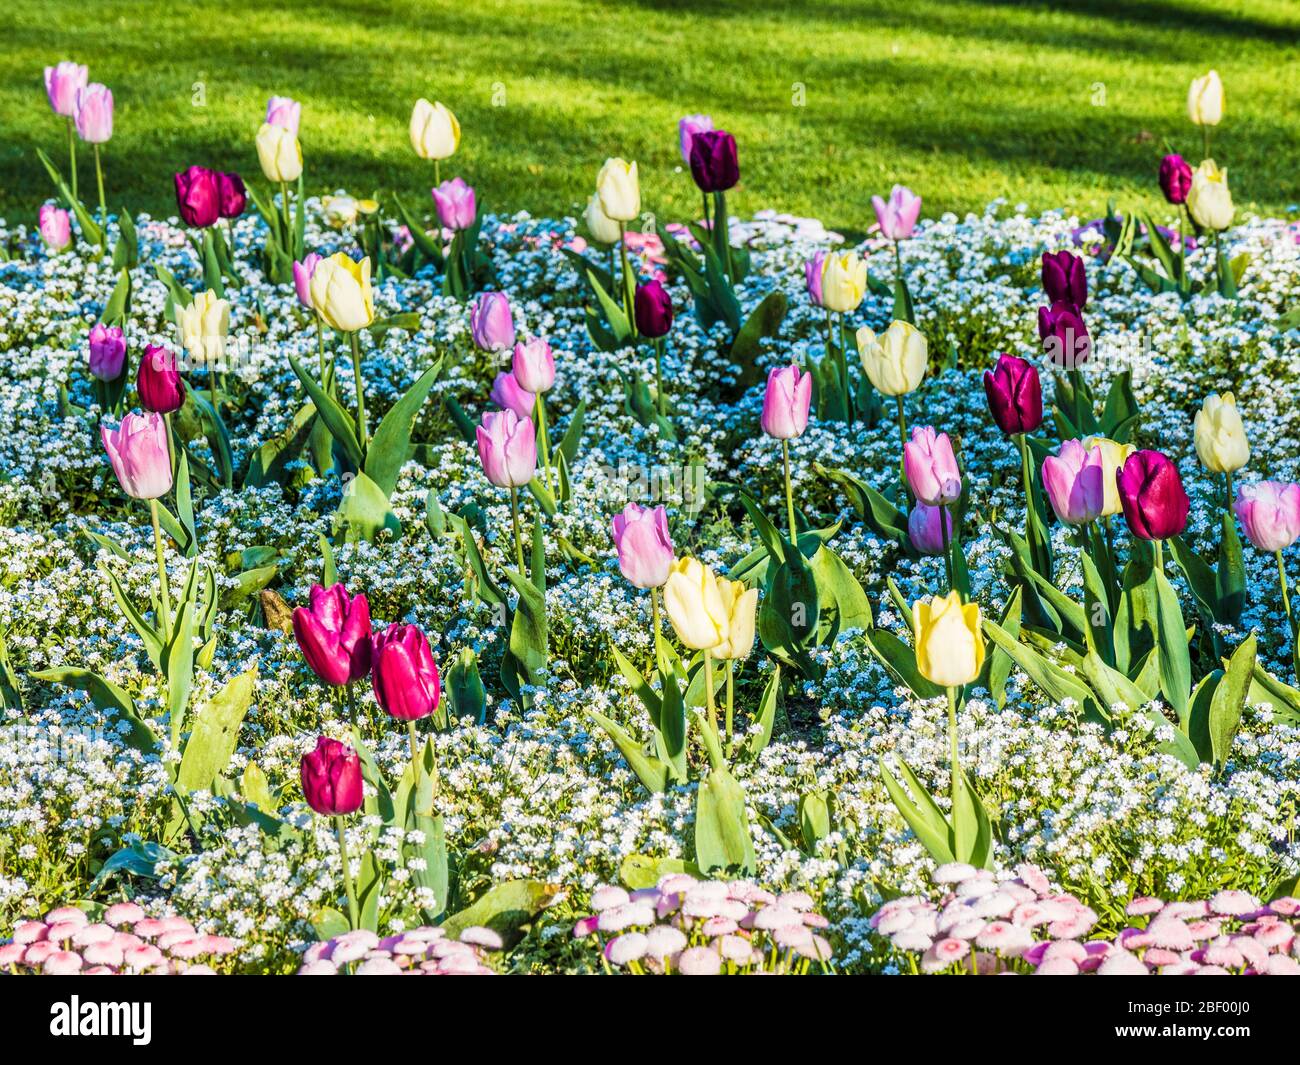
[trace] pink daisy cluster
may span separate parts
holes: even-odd
[[[91,921],[86,912],[72,905],[53,909],[38,920],[27,920],[17,925],[11,938],[0,944],[0,971],[41,973],[49,975],[182,974],[215,974],[215,970],[202,959],[215,960],[233,953],[238,944],[230,938],[198,933],[190,922],[178,916],[150,917],[137,903],[125,902],[108,906],[100,921]]]
[[[655,887],[630,891],[610,884],[596,888],[590,899],[592,913],[578,921],[572,934],[579,940],[594,936],[601,945],[605,967],[633,973],[700,975],[775,973],[807,973],[816,965],[819,972],[829,970],[832,953],[829,942],[819,933],[830,922],[813,911],[814,899],[802,891],[774,894],[746,881],[703,881],[686,874],[668,874]]]
[[[495,975],[494,970],[487,964],[487,952],[502,950],[504,943],[494,930],[478,926],[467,928],[456,938],[450,938],[443,928],[422,926],[382,938],[369,930],[353,930],[314,944],[305,951],[298,975],[334,975],[342,973],[361,975]]]

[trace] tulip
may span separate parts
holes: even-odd
[[[791,365],[773,369],[769,372],[764,397],[761,418],[762,431],[774,439],[787,440],[801,436],[808,423],[811,395],[811,375],[800,371],[796,365]]]
[[[312,305],[329,325],[340,331],[353,333],[370,325],[374,319],[373,295],[370,278],[371,264],[368,256],[359,262],[340,252],[328,258],[318,260],[311,273],[309,287]]]
[[[376,699],[388,715],[396,720],[413,722],[434,712],[439,705],[441,690],[439,673],[425,635],[415,625],[390,625],[381,633],[373,637],[372,683]]]
[[[313,252],[307,254],[302,261],[294,261],[292,269],[295,288],[298,299],[303,306],[309,309],[315,310],[311,294],[310,283],[316,268],[323,258],[318,254]]]
[[[1001,431],[1008,435],[1017,435],[1036,431],[1043,421],[1043,410],[1040,379],[1036,369],[1028,360],[1001,353],[993,370],[986,371],[983,379],[989,409]]]
[[[490,400],[503,410],[512,410],[519,419],[530,418],[537,398],[535,394],[523,388],[512,372],[502,372],[496,375],[490,394]]]
[[[1226,392],[1221,395],[1211,394],[1204,399],[1202,407],[1196,414],[1194,422],[1194,440],[1197,453],[1203,466],[1210,472],[1230,475],[1247,464],[1251,453],[1233,392]]]
[[[977,603],[963,603],[960,594],[954,591],[944,597],[918,601],[913,604],[913,628],[915,635],[915,656],[918,671],[934,684],[951,689],[963,686],[976,680],[981,671],[985,655],[979,607]]]
[[[743,582],[717,578],[717,587],[727,619],[723,641],[710,650],[713,657],[730,662],[746,658],[752,650],[756,632],[756,610],[759,592],[757,588],[746,589]],[[729,714],[727,730],[729,735],[731,730]]]
[[[216,295],[215,291],[210,289],[195,297],[180,313],[180,322],[183,346],[195,363],[203,364],[213,370],[224,354],[230,319],[230,303]]]
[[[1276,554],[1291,546],[1300,536],[1300,484],[1269,481],[1262,481],[1240,487],[1237,491],[1234,510],[1252,544],[1259,550]]]
[[[691,650],[711,650],[727,640],[730,616],[718,586],[718,579],[711,569],[689,555],[672,562],[664,588],[666,609],[673,628],[680,642]]]
[[[640,212],[640,192],[636,162],[628,163],[620,158],[608,158],[598,173],[596,185],[602,212],[611,220],[624,224],[635,219]]]
[[[220,193],[220,216],[228,220],[232,220],[241,216],[247,205],[247,192],[242,178],[236,173],[218,173],[218,178]]]
[[[922,383],[928,364],[928,349],[925,337],[916,327],[905,321],[895,320],[889,326],[885,333],[879,336],[867,325],[858,330],[856,337],[860,360],[864,370],[875,388],[884,395],[900,397],[915,390]]]
[[[106,450],[113,470],[123,490],[133,498],[155,500],[166,493],[172,486],[172,472],[168,449],[166,427],[161,415],[152,412],[142,415],[127,413],[117,430],[109,430],[105,425],[100,426],[101,440]]]
[[[939,556],[947,554],[947,545],[951,542],[953,530],[952,517],[946,507],[932,507],[918,502],[913,508],[908,518],[908,534],[913,547],[924,555]]]
[[[38,214],[38,225],[43,243],[52,252],[62,252],[72,244],[71,221],[69,212],[51,204],[45,204],[40,207]]]
[[[593,193],[583,217],[593,238],[599,244],[611,246],[619,242],[621,235],[621,231],[619,223],[607,217],[601,207],[600,197],[598,193]]]
[[[513,410],[507,409],[497,412],[485,412],[475,432],[480,460],[488,480],[497,487],[515,489],[530,483],[536,470],[537,458],[534,428],[530,418],[517,415]]]
[[[185,395],[184,383],[178,371],[175,354],[163,346],[147,345],[140,362],[136,383],[141,405],[145,410],[165,415],[175,412],[183,406]]]
[[[515,327],[508,297],[502,292],[484,292],[479,294],[471,310],[470,322],[472,338],[476,346],[485,351],[502,352],[512,348],[516,340]]]
[[[475,189],[462,179],[457,177],[443,183],[432,190],[432,196],[440,222],[447,229],[459,232],[471,228],[477,216]]]
[[[1055,253],[1043,253],[1042,258],[1042,283],[1049,303],[1054,304],[1060,302],[1071,304],[1080,312],[1087,304],[1087,280],[1083,259],[1066,250]]]
[[[1146,540],[1160,541],[1182,533],[1186,526],[1190,503],[1175,465],[1164,454],[1149,450],[1136,450],[1126,461],[1116,476],[1121,503],[1127,524],[1134,535]]]
[[[94,144],[102,144],[111,139],[113,123],[113,93],[105,86],[99,83],[92,83],[77,91],[75,121],[78,134],[83,142]]]
[[[805,264],[805,277],[806,289],[813,305],[820,308],[824,306],[822,295],[822,279],[827,253],[823,251],[817,251]]]
[[[268,101],[264,120],[266,124],[276,126],[289,132],[296,138],[299,132],[301,109],[300,103],[289,97],[272,96]]]
[[[348,195],[328,196],[321,197],[321,211],[326,224],[337,230],[342,230],[356,223],[359,211],[359,204],[356,198]]]
[[[460,126],[454,114],[440,102],[431,103],[422,97],[414,104],[409,125],[410,141],[415,152],[420,158],[438,163],[454,154],[458,148],[461,134]]]
[[[371,621],[368,600],[363,593],[351,598],[341,582],[327,589],[319,585],[313,585],[309,594],[310,607],[298,607],[293,611],[292,620],[295,637],[306,661],[315,674],[328,685],[343,686],[365,677],[371,670]]]
[[[221,198],[220,179],[216,172],[200,166],[191,166],[185,172],[174,174],[175,191],[180,215],[187,225],[198,228],[205,228],[217,222],[221,212]]]
[[[703,193],[725,192],[735,186],[739,179],[737,148],[734,136],[723,130],[708,130],[695,133],[692,138],[689,163],[693,179]]]
[[[56,115],[67,118],[74,118],[77,108],[77,96],[80,90],[86,88],[88,81],[88,67],[69,61],[61,61],[56,66],[44,68],[44,81],[50,106]]]
[[[1058,300],[1049,307],[1040,307],[1038,313],[1038,326],[1044,352],[1055,365],[1074,371],[1089,357],[1091,350],[1091,340],[1082,316],[1074,304]]]
[[[301,147],[295,132],[285,127],[267,122],[260,127],[255,140],[260,165],[267,179],[282,186],[282,195],[288,195],[283,187],[289,183],[297,181],[302,172],[303,162]]]
[[[122,374],[126,351],[126,345],[121,327],[108,327],[98,322],[89,333],[89,369],[92,376],[101,381],[107,382],[117,380]]]
[[[1211,69],[1206,75],[1194,79],[1189,87],[1188,100],[1188,114],[1192,123],[1201,126],[1216,126],[1221,122],[1223,111],[1223,86],[1217,71]]]
[[[670,331],[673,321],[673,307],[671,298],[667,290],[659,280],[652,280],[637,287],[634,298],[634,313],[637,330],[641,335],[654,339],[662,337]]]
[[[1117,474],[1131,455],[1137,450],[1133,444],[1119,443],[1104,437],[1094,435],[1082,439],[1082,445],[1087,451],[1098,447],[1102,454],[1105,499],[1100,517],[1108,517],[1120,514],[1123,510],[1118,488]]]
[[[684,117],[679,120],[679,137],[681,154],[684,162],[689,166],[691,162],[691,150],[694,135],[701,133],[714,130],[713,120],[709,115],[697,114]]]
[[[904,186],[894,185],[887,201],[878,195],[872,196],[872,203],[878,225],[883,236],[896,243],[912,236],[918,219],[922,201],[920,197]]]
[[[309,806],[317,813],[328,816],[341,816],[353,813],[361,807],[363,800],[362,772],[359,757],[353,748],[333,739],[321,736],[314,751],[303,756],[301,763],[301,779],[304,796]]]
[[[864,297],[866,289],[867,265],[854,251],[841,252],[826,252],[823,264],[821,283],[822,305],[829,310],[843,314],[856,310]]]
[[[539,394],[549,391],[554,385],[556,371],[554,357],[548,341],[542,337],[534,337],[525,342],[515,344],[512,363],[513,375],[521,388],[528,392]]]
[[[1100,447],[1086,449],[1078,440],[1067,440],[1062,445],[1057,455],[1045,457],[1042,467],[1042,482],[1049,501],[1059,520],[1066,524],[1075,526],[1088,524],[1101,516],[1105,503],[1105,465]]]
[[[1226,169],[1219,169],[1213,159],[1205,159],[1195,170],[1187,197],[1186,206],[1192,218],[1203,228],[1215,231],[1217,242],[1217,232],[1226,229],[1231,224],[1235,210],[1228,184]]]
[[[665,507],[661,505],[650,509],[630,502],[622,512],[614,517],[612,524],[612,535],[617,552],[620,572],[634,586],[644,589],[657,589],[667,582],[674,560],[674,547],[669,532]]]
[[[956,502],[960,497],[962,489],[962,477],[948,435],[936,432],[931,426],[913,427],[911,438],[904,447],[904,465],[909,486],[916,499],[929,506],[943,506]]]
[[[1160,187],[1168,203],[1172,205],[1181,205],[1185,203],[1192,184],[1193,174],[1191,166],[1181,155],[1175,153],[1164,156],[1160,165],[1158,178]]]

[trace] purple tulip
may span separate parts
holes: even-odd
[[[273,96],[268,101],[265,119],[266,123],[289,131],[298,136],[301,109],[301,105],[292,98],[286,97]]]
[[[1091,354],[1091,340],[1082,317],[1075,304],[1059,301],[1048,307],[1040,307],[1038,314],[1039,333],[1044,352],[1053,363],[1060,368],[1073,369],[1083,364]]]
[[[739,179],[737,148],[734,136],[723,130],[704,130],[692,135],[689,163],[693,179],[702,192],[723,192],[735,186]]]
[[[713,121],[711,116],[700,114],[683,117],[679,122],[679,137],[681,154],[684,162],[689,166],[693,139],[696,134],[713,130]]]
[[[532,392],[524,389],[512,372],[504,371],[496,375],[489,399],[501,409],[514,412],[517,417],[522,419],[530,417],[535,405],[536,395]]]
[[[822,278],[827,252],[818,250],[805,264],[805,274],[806,288],[813,305],[819,308],[823,306],[822,297]]]
[[[455,231],[460,231],[470,228],[473,224],[477,215],[475,189],[462,179],[457,177],[442,183],[431,192],[440,222],[445,228]]]
[[[165,494],[172,487],[172,471],[165,423],[161,415],[151,412],[143,415],[132,413],[126,415],[116,431],[100,425],[101,439],[120,485],[127,494],[137,499],[155,499]]]
[[[1042,258],[1041,278],[1049,303],[1062,302],[1072,304],[1080,311],[1087,305],[1087,278],[1083,259],[1066,250],[1055,253],[1043,253]]]
[[[643,336],[653,339],[664,336],[670,331],[673,321],[673,307],[670,295],[665,287],[656,279],[637,286],[634,296],[634,318],[638,332]]]
[[[49,104],[56,114],[66,118],[75,116],[77,105],[77,93],[88,84],[88,67],[69,61],[61,61],[55,67],[44,67],[44,80]]]
[[[1043,408],[1039,375],[1035,367],[1025,359],[1001,353],[993,370],[986,371],[983,378],[989,409],[1000,429],[1009,436],[1035,431],[1043,422]]]
[[[1066,440],[1056,456],[1046,456],[1042,466],[1042,481],[1045,492],[1059,520],[1068,525],[1087,525],[1104,513],[1106,499],[1105,464],[1101,447],[1086,449],[1079,440]]]
[[[187,225],[198,228],[205,228],[215,223],[220,216],[221,196],[219,177],[216,172],[204,167],[191,166],[185,172],[174,174],[175,191],[180,215]]]
[[[237,173],[218,173],[220,193],[220,214],[222,218],[233,220],[241,216],[247,205],[247,192],[241,177]]]
[[[930,426],[913,427],[910,441],[904,445],[904,466],[909,487],[917,500],[929,506],[940,506],[955,502],[960,498],[962,490],[962,478],[948,434],[938,433]]]
[[[113,97],[111,91],[99,83],[92,83],[77,92],[75,123],[79,137],[86,143],[98,144],[107,142],[112,137],[113,121]]]
[[[328,685],[341,686],[363,678],[370,672],[372,627],[368,599],[363,593],[351,598],[343,585],[339,583],[327,588],[313,584],[309,594],[310,607],[297,607],[292,614],[293,630],[302,654],[315,674]]]
[[[617,550],[620,571],[630,584],[643,589],[662,587],[666,582],[676,554],[669,532],[665,507],[661,505],[652,508],[644,508],[635,503],[630,503],[612,520],[612,535]]]
[[[176,356],[170,349],[161,346],[147,345],[140,362],[136,383],[141,405],[146,410],[161,414],[173,413],[184,405],[185,387],[177,366]]]
[[[911,237],[919,217],[922,201],[921,197],[904,186],[894,184],[888,202],[878,195],[872,196],[872,203],[881,233],[888,239],[896,242]]]
[[[811,375],[800,371],[794,364],[772,369],[769,373],[765,391],[761,416],[761,427],[764,433],[773,438],[785,440],[799,437],[805,430],[808,422],[811,398]]]
[[[555,379],[555,363],[551,347],[544,337],[534,337],[525,342],[517,343],[514,348],[512,367],[513,376],[523,390],[536,394],[543,394],[553,387]]]
[[[314,304],[311,297],[310,288],[311,279],[322,257],[316,253],[312,252],[307,254],[302,261],[294,261],[292,269],[296,293],[301,304],[308,309],[314,309]]]
[[[945,542],[951,543],[953,528],[952,518],[947,507],[931,506],[918,502],[913,508],[908,518],[908,534],[913,547],[922,554],[936,556],[945,554]],[[946,542],[944,526],[946,524]]]
[[[126,347],[122,329],[116,326],[108,327],[98,322],[89,333],[89,369],[92,376],[101,381],[114,381],[121,376],[125,359]]]
[[[481,463],[488,480],[497,487],[512,488],[527,485],[533,478],[537,465],[536,433],[530,417],[521,418],[511,409],[494,412],[485,412],[476,431],[477,446]]]
[[[439,673],[425,635],[415,625],[391,625],[373,639],[372,683],[377,701],[389,716],[400,721],[413,721],[431,714],[439,705],[441,690]]]
[[[1176,467],[1164,454],[1150,450],[1138,450],[1131,455],[1116,473],[1116,481],[1126,522],[1134,535],[1147,540],[1163,540],[1182,533],[1186,527],[1190,504]]]
[[[43,204],[38,211],[38,225],[42,240],[48,249],[55,252],[63,251],[72,244],[71,219],[68,211],[51,204]]]
[[[471,310],[471,333],[474,343],[482,350],[500,352],[512,348],[517,338],[509,301],[505,294],[498,292],[483,292],[477,298]]]
[[[1172,153],[1164,157],[1160,163],[1158,180],[1161,190],[1170,205],[1181,205],[1185,203],[1192,184],[1193,176],[1193,168],[1180,154]]]
[[[331,738],[320,736],[315,750],[303,756],[300,767],[301,782],[304,796],[312,810],[326,816],[341,816],[350,814],[361,808],[363,801],[362,770],[358,754],[353,748]]]
[[[1289,548],[1300,536],[1300,484],[1268,481],[1239,486],[1234,506],[1234,510],[1252,544],[1259,550],[1274,553]]]

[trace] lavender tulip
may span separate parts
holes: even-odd
[[[513,318],[508,298],[501,292],[484,292],[479,295],[471,310],[471,333],[474,343],[482,350],[498,352],[510,349],[515,344],[516,334]]]
[[[44,81],[49,102],[54,113],[62,117],[71,118],[76,115],[77,93],[88,85],[88,67],[69,61],[61,61],[56,66],[44,68]]]
[[[102,323],[97,323],[89,333],[89,369],[92,376],[101,381],[113,381],[121,376],[125,359],[126,345],[121,327],[107,327]]]
[[[922,198],[904,186],[894,185],[887,201],[878,195],[872,197],[873,207],[881,233],[890,240],[895,242],[912,237],[919,215],[922,202]]]

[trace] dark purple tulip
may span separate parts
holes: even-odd
[[[391,625],[373,639],[372,682],[376,699],[388,715],[399,721],[412,721],[429,715],[438,707],[441,690],[439,673],[426,638],[419,628],[413,625]]]
[[[180,409],[184,402],[185,393],[183,381],[178,370],[175,353],[164,347],[155,345],[147,345],[138,370],[136,383],[141,405],[146,410],[161,414],[168,414]]]
[[[371,620],[367,597],[363,593],[351,598],[342,584],[336,584],[327,589],[319,585],[313,585],[310,592],[310,607],[298,607],[293,612],[292,618],[295,637],[308,664],[320,679],[330,685],[341,686],[362,678],[371,670]]]
[[[358,754],[353,748],[331,738],[320,736],[315,750],[302,757],[300,769],[303,793],[308,805],[317,813],[328,816],[340,816],[350,814],[360,808],[363,802],[362,773]]]
[[[1087,328],[1078,309],[1072,302],[1056,301],[1050,307],[1039,307],[1038,326],[1044,352],[1056,366],[1073,370],[1087,360],[1091,351],[1091,343]]]
[[[243,212],[247,205],[247,195],[244,183],[238,174],[230,173],[220,173],[218,177],[220,206],[219,211],[221,218],[232,219],[238,218]]]
[[[724,130],[709,130],[694,134],[691,141],[690,164],[691,173],[698,187],[705,193],[725,191],[735,186],[739,179],[737,148],[734,137]]]
[[[1116,473],[1116,482],[1126,522],[1134,535],[1146,540],[1162,540],[1181,534],[1186,527],[1190,503],[1175,465],[1163,454],[1150,450],[1140,450],[1133,453]]]
[[[1087,304],[1087,279],[1083,260],[1068,251],[1061,251],[1056,253],[1044,253],[1042,257],[1042,282],[1049,303],[1064,302],[1072,303],[1081,311]]]
[[[673,309],[670,295],[658,280],[652,280],[637,287],[634,297],[634,316],[638,332],[643,336],[654,339],[666,335],[671,328],[673,320]]]
[[[1193,170],[1189,163],[1179,154],[1174,153],[1165,156],[1161,162],[1159,170],[1159,183],[1166,200],[1173,205],[1181,205],[1185,203],[1192,184]]]
[[[180,214],[187,225],[203,228],[214,224],[220,216],[221,195],[217,173],[204,167],[192,166],[184,172],[174,174],[176,196]]]
[[[1003,432],[1010,435],[1032,432],[1040,426],[1043,420],[1043,408],[1039,375],[1032,363],[1018,357],[1001,354],[993,370],[985,372],[983,380],[989,407],[995,421]]]

